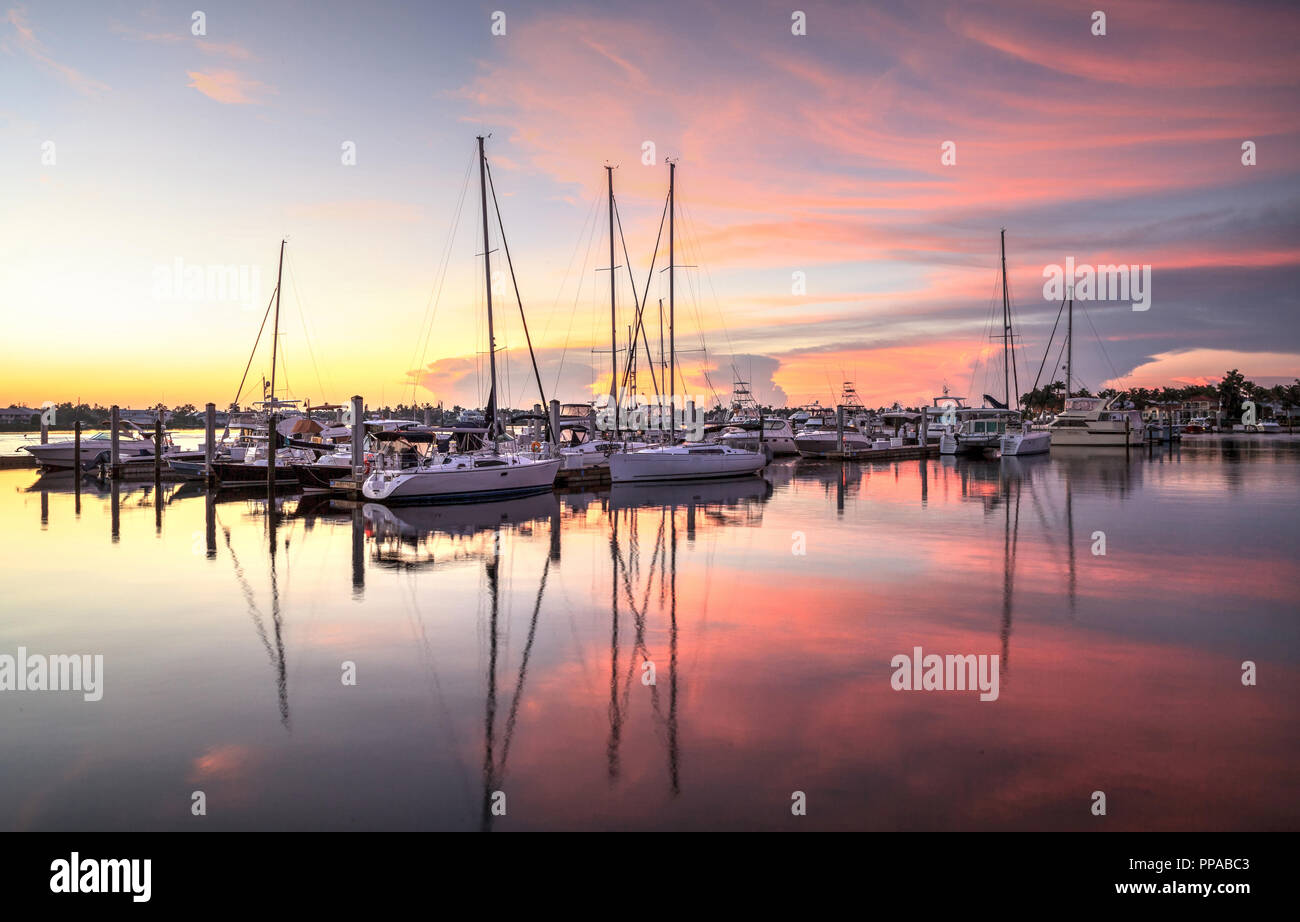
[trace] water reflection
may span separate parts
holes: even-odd
[[[59,698],[0,699],[8,745],[0,770],[0,828],[187,828],[188,818],[161,806],[159,790],[199,776],[222,800],[221,828],[788,828],[790,791],[809,791],[814,828],[1086,828],[1087,793],[1104,784],[1129,805],[1114,828],[1178,828],[1189,824],[1186,804],[1215,787],[1194,823],[1211,828],[1258,828],[1300,822],[1284,791],[1296,781],[1297,643],[1294,604],[1300,581],[1292,564],[1300,473],[1293,451],[1183,446],[1152,451],[908,462],[783,462],[748,480],[688,485],[631,486],[461,506],[391,508],[310,494],[211,493],[191,484],[82,482],[80,518],[73,478],[0,471],[0,551],[26,579],[13,583],[0,649],[104,650],[111,680],[102,711],[75,709]],[[998,702],[891,691],[889,659],[915,645],[940,653],[998,653],[1003,684]],[[1242,693],[1236,674],[1250,658],[1270,680]],[[41,771],[62,759],[82,765],[73,782]],[[339,663],[355,661],[361,678],[355,689],[339,683]],[[1091,552],[1096,532],[1107,534],[1107,555]]]

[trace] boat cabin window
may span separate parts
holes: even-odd
[[[475,467],[486,467],[505,466],[505,462],[498,459],[477,459],[475,462]]]

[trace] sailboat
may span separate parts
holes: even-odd
[[[1072,334],[1073,294],[1071,290],[1062,309],[1067,310],[1066,353],[1066,388],[1063,409],[1048,426],[1045,431],[1049,438],[1051,447],[1123,447],[1142,444],[1146,435],[1146,425],[1141,414],[1129,404],[1128,408],[1118,407],[1119,394],[1109,397],[1071,396],[1073,340]],[[1048,351],[1052,344],[1049,338]],[[1037,379],[1033,387],[1037,390]]]
[[[976,408],[962,405],[964,398],[948,397],[946,386],[943,404],[937,397],[933,409],[940,417],[940,433],[939,446],[941,455],[971,455],[982,456],[986,451],[1000,448],[1005,434],[1022,426],[1021,412],[1011,408],[1012,392],[1010,377],[1014,369],[1012,355],[1012,335],[1010,325],[1009,296],[1006,275],[1004,232],[1003,230],[1002,261],[1004,367],[1004,398],[1001,402],[987,393],[983,395],[983,406]]]
[[[611,482],[616,483],[693,480],[711,479],[756,474],[766,465],[766,454],[720,444],[688,443],[653,447],[630,452],[616,453],[610,456]],[[669,240],[669,261],[667,269],[669,281],[669,378],[670,436],[675,440],[676,430],[675,387],[676,383],[675,316],[675,257],[674,253],[675,173],[676,162],[669,161],[670,177],[668,200]]]
[[[1045,429],[1034,429],[1029,422],[1022,417],[1018,431],[1009,427],[1001,436],[999,446],[1001,456],[1021,456],[1048,452],[1051,442],[1050,435]],[[1004,228],[1001,233],[1001,250],[1004,326],[1003,336],[1004,344],[1004,382],[1006,378],[1005,366],[1014,361],[1014,347],[1009,298],[1009,291],[1006,274],[1005,233]],[[1008,386],[1006,393],[1006,404],[1010,405],[1012,395]]]
[[[412,468],[374,471],[362,484],[362,493],[367,499],[384,502],[463,502],[519,496],[551,490],[561,463],[560,458],[538,459],[519,452],[500,452],[498,444],[503,430],[497,406],[497,377],[492,292],[491,249],[489,234],[487,163],[482,135],[477,138],[479,156],[489,360],[491,381],[486,413],[488,428],[484,441],[492,443],[490,449],[473,453],[433,453]]]
[[[272,472],[275,482],[292,483],[297,479],[292,467],[294,459],[283,455],[280,450],[299,418],[297,400],[282,400],[276,397],[276,376],[278,356],[281,289],[286,241],[281,239],[276,287],[273,295],[274,313],[270,382],[263,380],[263,400],[253,404],[261,409],[252,420],[231,419],[227,426],[244,432],[247,446],[243,453],[217,450],[211,468],[216,480],[223,485],[269,483]],[[265,430],[266,441],[246,433],[258,433]],[[290,410],[292,415],[280,418],[279,411],[283,408]],[[258,340],[254,343],[254,355],[262,334],[259,328]],[[267,469],[269,465],[274,465],[273,471]],[[268,315],[272,305],[268,302]],[[244,388],[241,380],[240,391]]]
[[[559,448],[564,470],[586,471],[608,469],[610,457],[613,453],[637,450],[650,446],[645,440],[629,440],[624,432],[597,432],[594,413],[591,427],[582,432],[583,440]],[[615,246],[615,201],[613,187],[613,165],[607,165],[609,236],[610,309],[611,335],[610,343],[611,363],[610,406],[615,409],[614,420],[619,420],[619,372],[618,363]],[[635,368],[634,363],[637,327],[629,330],[629,366],[624,378],[627,393],[630,397],[635,389]],[[633,282],[633,294],[636,301],[635,281]],[[638,326],[640,321],[640,309],[637,313]]]

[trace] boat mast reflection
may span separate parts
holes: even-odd
[[[489,648],[484,728],[483,792],[480,815],[480,831],[490,832],[494,817],[494,797],[501,789],[527,676],[528,666],[536,637],[540,614],[552,560],[549,554],[545,559],[530,619],[528,632],[502,737],[499,761],[496,755],[497,670],[499,634],[501,529],[493,533],[491,556],[483,561],[489,592]]]
[[[270,578],[272,603],[271,612],[273,643],[267,632],[263,615],[256,601],[255,595],[231,541],[231,529],[222,523],[221,530],[226,549],[231,559],[233,569],[256,633],[266,652],[274,674],[281,725],[287,730],[291,730],[282,618],[276,563],[276,532],[273,515],[268,515]],[[217,523],[215,503],[210,502],[209,506],[213,512],[212,531],[214,535],[209,547],[215,548],[215,530]],[[215,559],[215,552],[208,556]]]

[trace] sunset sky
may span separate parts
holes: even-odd
[[[0,312],[3,316],[0,406],[76,399],[128,406],[232,401],[273,287],[281,237],[288,239],[276,392],[302,398],[481,405],[486,393],[482,253],[474,137],[489,132],[488,153],[547,397],[584,401],[608,386],[608,289],[604,164],[611,164],[637,290],[644,290],[668,181],[667,156],[678,160],[678,343],[689,390],[727,400],[735,365],[765,403],[830,402],[847,376],[869,405],[927,402],[946,382],[956,394],[1002,393],[987,322],[999,305],[998,230],[1004,227],[1023,390],[1033,381],[1059,305],[1043,298],[1044,267],[1062,263],[1151,265],[1150,310],[1115,301],[1076,302],[1074,363],[1082,385],[1153,386],[1216,379],[1231,366],[1263,385],[1300,376],[1297,292],[1300,287],[1300,7],[1292,3],[1123,2],[917,3],[625,3],[60,2],[0,3]],[[497,309],[505,401],[518,407],[538,400],[509,282]],[[248,299],[171,290],[174,267],[242,266],[260,280]],[[668,295],[659,257],[646,322],[657,348],[657,299]],[[265,336],[242,400],[254,399],[271,359]],[[619,336],[634,311],[625,269],[619,269]],[[792,35],[792,8],[806,12],[807,35]],[[1093,35],[1093,9],[1106,11],[1106,35]],[[192,35],[194,8],[204,11],[206,35]],[[1244,141],[1254,141],[1256,165],[1242,165]],[[492,35],[495,10],[505,12],[505,35]],[[945,141],[955,144],[955,165],[940,163]],[[643,144],[653,142],[656,163],[643,165]]]

